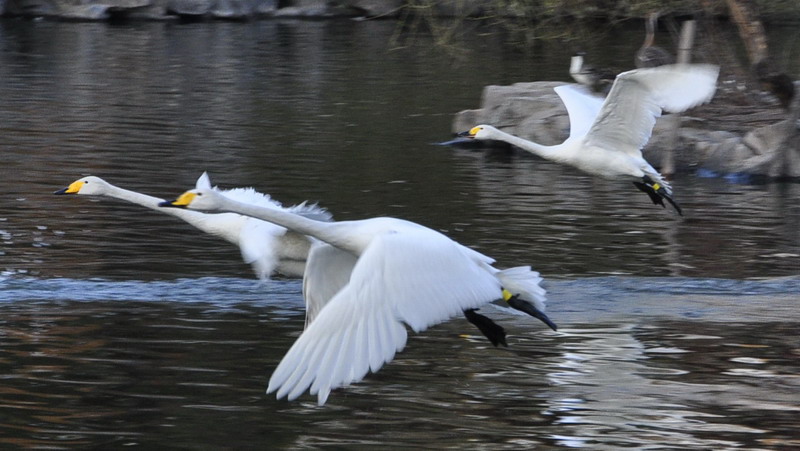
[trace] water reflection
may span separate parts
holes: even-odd
[[[392,23],[354,24],[335,22],[262,22],[251,24],[134,24],[128,25],[3,22],[4,47],[0,93],[6,104],[0,111],[0,131],[5,136],[0,161],[12,176],[2,185],[8,196],[0,200],[6,270],[67,277],[93,276],[127,278],[133,266],[139,278],[190,277],[208,260],[219,275],[238,276],[244,271],[232,250],[165,217],[117,202],[92,202],[87,199],[53,199],[49,193],[84,174],[95,174],[124,187],[165,198],[189,188],[200,173],[209,169],[216,182],[226,187],[252,185],[288,204],[317,199],[340,219],[385,215],[400,216],[445,231],[457,240],[497,257],[505,267],[528,262],[550,277],[619,274],[670,276],[757,277],[796,274],[800,245],[800,211],[792,201],[798,194],[798,184],[732,185],[721,179],[677,178],[676,195],[688,210],[683,219],[651,205],[627,185],[591,178],[523,154],[476,150],[455,150],[429,145],[447,137],[453,112],[476,106],[483,85],[545,78],[567,80],[565,67],[552,44],[535,50],[552,58],[525,60],[491,52],[465,52],[458,61],[430,49],[392,48],[388,43],[394,30]],[[482,40],[473,49],[502,43]]]
[[[401,444],[408,446],[479,447],[490,443],[503,450],[535,445],[597,448],[681,446],[686,449],[741,447],[796,446],[795,420],[798,410],[797,345],[783,338],[796,329],[797,317],[778,322],[713,322],[675,319],[580,322],[581,313],[555,312],[567,326],[558,334],[533,327],[524,317],[497,316],[510,333],[509,348],[495,349],[478,335],[461,338],[467,323],[457,320],[410,338],[408,347],[396,360],[361,383],[333,392],[328,406],[320,409],[309,395],[291,403],[263,396],[266,377],[302,328],[302,306],[290,311],[262,304],[232,304],[226,307],[197,303],[107,301],[28,304],[14,303],[2,306],[0,361],[6,368],[0,402],[10,414],[0,425],[4,445],[27,447],[158,445],[166,440],[191,447],[254,443],[299,447]],[[645,306],[656,313],[660,300]]]

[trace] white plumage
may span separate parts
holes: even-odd
[[[478,139],[503,141],[549,160],[570,165],[589,173],[608,178],[631,178],[639,189],[646,192],[654,202],[663,205],[662,198],[668,200],[680,213],[680,209],[672,199],[672,189],[664,179],[642,156],[641,149],[649,140],[656,120],[663,110],[669,112],[681,112],[710,100],[715,92],[718,66],[699,64],[686,64],[634,70],[619,74],[605,100],[593,95],[580,85],[565,85],[554,88],[567,108],[570,121],[570,136],[560,145],[546,146],[503,132],[489,125],[479,125],[460,135]]]
[[[185,193],[175,201],[162,204],[199,210],[235,212],[275,223],[294,231],[321,240],[311,250],[304,280],[304,293],[308,309],[307,327],[280,362],[270,379],[268,391],[291,400],[308,390],[317,395],[319,404],[325,403],[331,390],[361,380],[370,371],[377,371],[405,346],[407,338],[406,325],[416,332],[503,297],[503,289],[509,290],[534,311],[544,317],[545,291],[538,285],[542,278],[528,267],[519,267],[501,271],[492,267],[493,259],[461,245],[438,232],[415,223],[395,218],[375,218],[353,221],[321,222],[291,213],[237,202],[208,189],[195,189]]]
[[[119,199],[177,217],[205,232],[223,239],[239,247],[244,261],[251,265],[259,278],[265,279],[275,272],[291,277],[301,277],[304,271],[306,259],[312,242],[308,237],[292,232],[272,223],[232,213],[212,214],[186,210],[159,208],[158,204],[165,200],[152,196],[118,187],[96,176],[88,176],[75,181],[66,188],[55,192],[57,194],[69,194],[103,196]],[[330,213],[314,204],[302,203],[285,209],[268,195],[257,192],[251,188],[238,188],[219,192],[234,200],[262,206],[266,208],[281,209],[297,214],[325,221],[332,220]],[[209,177],[205,173],[197,179],[196,187],[211,189]]]

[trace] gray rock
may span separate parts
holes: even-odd
[[[110,16],[109,11],[110,5],[102,4],[85,4],[83,5],[63,5],[60,9],[58,16],[59,18],[67,20],[83,20],[96,21],[107,20]]]
[[[122,14],[126,17],[132,19],[155,20],[166,20],[175,18],[175,16],[168,14],[167,7],[167,0],[154,0],[148,5],[137,8],[133,8],[123,11],[119,11],[113,8],[109,10],[115,14]]]
[[[356,17],[363,14],[363,10],[350,5],[351,2],[336,2],[325,0],[295,0],[291,6],[278,9],[274,12],[274,16],[279,17],[293,17],[316,18],[339,17]]]
[[[31,17],[49,17],[58,16],[60,12],[59,5],[55,2],[44,0],[7,0],[5,3],[5,13],[11,15],[17,15]]]
[[[168,0],[167,7],[169,11],[179,15],[190,16],[203,16],[209,14],[216,4],[216,0]]]
[[[216,3],[210,12],[212,17],[223,19],[244,19],[251,17],[255,14],[255,6],[251,0],[216,0]]]
[[[403,0],[352,0],[345,2],[348,6],[361,11],[361,15],[372,18],[375,17],[383,17],[388,18],[398,16],[405,3]]]
[[[255,15],[265,16],[269,16],[273,15],[278,9],[278,0],[256,0],[254,8]]]
[[[553,88],[564,83],[561,82],[531,82],[529,83],[519,83],[509,86],[501,86],[491,85],[484,88],[481,103],[482,108],[478,110],[466,110],[457,114],[453,126],[453,132],[463,131],[482,123],[493,125],[509,133],[544,144],[556,144],[567,138],[569,122],[566,110]]]

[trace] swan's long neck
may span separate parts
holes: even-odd
[[[649,47],[653,45],[654,41],[655,30],[658,16],[654,14],[650,14],[646,22],[646,37],[642,47],[643,48]]]
[[[583,63],[583,57],[579,55],[576,55],[571,57],[569,72],[571,74],[576,74],[582,71]]]
[[[156,197],[137,192],[124,189],[110,184],[106,193],[107,196],[126,201],[148,208],[162,212],[166,211],[157,205],[163,200]]]
[[[545,146],[526,139],[498,130],[496,132],[496,138],[500,140],[551,161],[564,162],[566,156],[561,150],[563,145]]]
[[[235,213],[255,218],[276,224],[301,234],[314,237],[339,248],[357,254],[363,250],[355,245],[350,237],[343,233],[343,228],[338,226],[342,223],[319,221],[282,210],[268,208],[236,201],[222,196],[219,211]]]
[[[159,207],[159,203],[163,201],[163,199],[137,192],[125,189],[109,184],[105,195],[114,198],[130,202],[147,208],[178,217],[188,222],[193,223],[193,219],[201,217],[202,213],[188,210],[176,209],[166,209]]]

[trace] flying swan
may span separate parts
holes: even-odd
[[[648,195],[654,204],[664,205],[664,198],[682,215],[682,210],[672,197],[672,189],[662,176],[642,156],[641,149],[649,140],[656,120],[663,110],[669,112],[681,112],[710,100],[714,95],[719,68],[713,65],[699,64],[680,64],[633,70],[619,74],[605,100],[592,95],[586,88],[575,84],[559,86],[555,90],[567,108],[570,124],[569,136],[562,144],[546,146],[501,131],[489,125],[479,125],[458,135],[481,140],[497,140],[509,143],[548,160],[573,166],[588,173],[612,179],[623,178],[632,179],[635,186]]]
[[[272,223],[232,213],[212,214],[195,211],[159,208],[159,204],[165,200],[155,197],[118,187],[96,176],[87,176],[72,183],[66,188],[54,192],[62,196],[67,194],[104,196],[126,201],[179,218],[204,232],[221,238],[239,247],[244,261],[251,265],[257,276],[263,280],[275,272],[291,277],[302,277],[311,242],[308,237],[292,232]],[[237,188],[219,192],[223,195],[244,202],[260,205],[266,208],[285,210],[300,215],[323,221],[329,221],[333,218],[328,211],[314,204],[302,203],[285,209],[269,196],[255,191],[251,188]],[[204,172],[197,180],[196,187],[212,189],[208,175]]]
[[[208,188],[189,190],[173,201],[160,205],[206,211],[232,212],[269,221],[321,241],[312,247],[304,276],[304,295],[307,303],[322,302],[324,306],[307,305],[307,327],[280,362],[270,379],[267,393],[277,392],[277,397],[293,400],[308,390],[317,397],[320,405],[325,403],[331,390],[362,380],[369,371],[376,372],[404,348],[407,338],[406,324],[416,332],[499,299],[505,299],[510,305],[539,319],[555,330],[555,326],[544,313],[546,299],[544,290],[538,285],[542,278],[528,266],[499,270],[492,266],[494,260],[454,241],[439,232],[409,221],[385,217],[351,221],[325,222],[281,210],[265,208],[236,201]],[[309,284],[317,295],[317,302],[308,294]],[[330,262],[345,262],[338,269]]]

